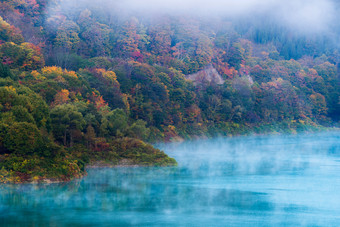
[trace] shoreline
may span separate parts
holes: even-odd
[[[12,182],[8,181],[2,182],[0,184],[16,184],[14,185],[23,184],[52,184],[65,183],[70,182],[74,180],[81,179],[87,175],[87,170],[91,169],[112,168],[130,168],[147,167],[151,167],[154,165],[142,165],[133,163],[133,160],[126,159],[122,159],[116,163],[111,163],[103,161],[97,161],[91,162],[84,167],[84,172],[71,178],[63,180],[54,178],[34,177],[22,182]],[[340,131],[340,128],[334,127],[329,128],[321,128],[318,130],[307,130],[302,132],[294,133],[279,133],[275,132],[265,133],[255,133],[244,135],[220,136],[215,137],[222,138],[232,138],[252,136],[261,136],[268,135],[266,136],[277,135],[289,135],[306,134],[310,134],[324,132],[331,132]],[[183,139],[165,142],[162,142],[166,144],[175,143],[181,143],[185,141],[192,141],[206,139],[210,139],[214,137],[208,137],[210,136],[200,137],[197,136],[188,140]],[[152,145],[156,145],[160,143],[155,143]],[[163,166],[166,167],[168,166]]]
[[[140,165],[132,163],[133,162],[127,159],[121,159],[117,164],[107,163],[100,161],[95,162],[91,164],[89,164],[85,166],[85,170],[88,169],[105,168],[119,168],[136,167],[146,167],[146,165]]]
[[[130,160],[126,159],[121,159],[117,164],[113,164],[101,162],[100,161],[89,164],[85,166],[85,170],[83,174],[80,176],[76,176],[73,178],[65,180],[59,180],[52,178],[44,178],[36,179],[32,178],[27,181],[21,182],[10,182],[2,183],[0,184],[9,185],[14,185],[29,184],[33,185],[38,184],[42,184],[46,185],[55,184],[67,183],[78,179],[81,179],[87,176],[87,170],[89,169],[93,169],[114,168],[131,168],[148,167],[152,167],[152,166],[133,164]],[[165,167],[170,167],[168,166],[162,166]]]
[[[316,127],[301,131],[280,132],[273,130],[274,131],[265,132],[261,132],[257,133],[253,131],[250,131],[245,134],[239,133],[241,134],[230,134],[226,135],[218,134],[212,136],[210,135],[192,135],[190,138],[186,139],[182,137],[178,136],[176,136],[172,138],[168,141],[159,141],[152,143],[153,145],[162,144],[181,143],[187,141],[194,141],[211,139],[216,138],[235,138],[253,136],[284,136],[291,135],[312,134],[325,132],[329,132],[340,131],[340,127],[332,126],[334,127]]]

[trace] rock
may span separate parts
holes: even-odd
[[[217,71],[212,65],[209,65],[202,70],[194,74],[187,75],[186,78],[189,80],[193,81],[193,82],[195,86],[200,85],[220,84],[222,84],[225,82],[221,76]]]

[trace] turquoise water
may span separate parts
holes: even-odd
[[[88,170],[88,176],[80,180],[68,183],[47,185],[0,185],[0,226],[7,226],[340,226],[340,132],[307,135],[246,137],[191,141],[182,143],[164,144],[157,145],[178,161],[179,166],[174,168],[121,168]]]

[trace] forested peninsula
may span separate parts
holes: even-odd
[[[340,88],[339,84],[340,60],[338,41],[323,33],[312,33],[304,34],[262,18],[255,19],[228,17],[200,17],[193,14],[175,14],[169,13],[149,14],[122,11],[101,1],[91,4],[87,1],[39,0],[5,0],[0,2],[0,182],[6,183],[66,181],[86,175],[86,166],[125,165],[152,166],[177,166],[176,161],[149,144],[194,138],[269,133],[294,133],[338,127],[340,118]]]

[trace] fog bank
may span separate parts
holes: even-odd
[[[89,0],[74,0],[72,1],[61,1],[63,6],[62,9],[83,8],[104,8],[106,11],[111,12],[115,15],[125,13],[135,15],[135,14],[147,16],[165,14],[176,16],[177,15],[190,15],[203,17],[213,17],[242,18],[246,17],[250,20],[256,19],[263,16],[267,21],[272,21],[295,30],[305,32],[329,32],[334,29],[337,13],[338,3],[331,0],[289,0],[285,1],[279,0],[227,0],[223,1],[219,0],[212,0],[208,1],[204,0],[166,0],[162,1],[154,0],[99,0],[94,2]]]

